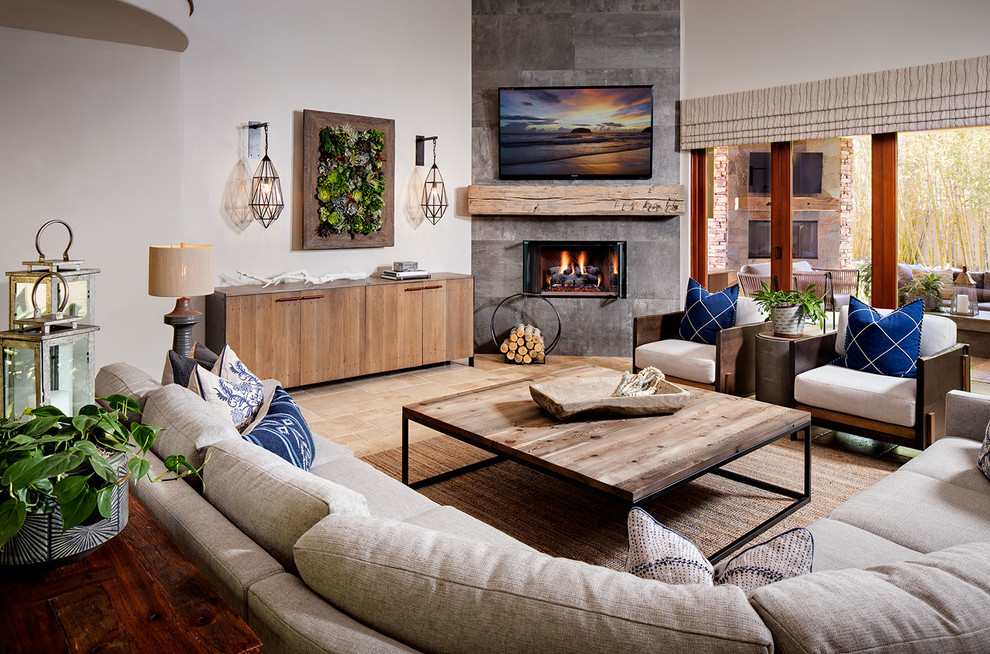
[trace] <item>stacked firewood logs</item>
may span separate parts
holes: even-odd
[[[528,364],[536,362],[543,362],[545,358],[545,342],[540,330],[532,325],[520,323],[511,329],[508,336],[500,346],[500,350],[506,357],[506,361],[511,363]]]

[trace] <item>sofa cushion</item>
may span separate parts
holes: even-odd
[[[666,375],[700,383],[715,384],[715,370],[716,346],[678,339],[666,339],[645,344],[636,348],[634,355],[635,365],[640,368],[651,366],[658,368]]]
[[[954,390],[948,392],[946,396],[945,415],[945,435],[949,437],[967,438],[981,443],[984,438],[987,424],[990,420],[990,397],[966,391]]]
[[[357,458],[351,457],[340,457],[310,468],[311,473],[345,486],[358,492],[366,498],[369,510],[372,515],[396,520],[402,520],[435,508],[439,505],[421,494]]]
[[[330,516],[305,534],[294,547],[300,576],[311,588],[353,618],[419,650],[441,653],[570,652],[632,652],[690,651],[696,654],[738,652],[770,652],[774,646],[769,633],[739,588],[731,586],[671,585],[640,579],[620,571],[512,548],[498,547],[406,524],[371,517]]]
[[[343,458],[354,458],[353,452],[347,448],[334,442],[329,439],[316,434],[314,437],[314,442],[315,454],[313,463],[310,470],[312,472],[313,467],[322,465],[336,459]]]
[[[740,269],[740,272],[746,274],[753,274],[766,276],[770,275],[770,262],[763,262],[761,263],[752,263],[743,265]]]
[[[917,456],[900,468],[900,469],[922,475],[990,496],[990,482],[978,468],[977,463],[981,448],[981,443],[969,439],[945,437],[936,441],[924,451],[922,455]]]
[[[627,523],[629,546],[624,570],[637,577],[672,584],[696,584],[713,585],[714,569],[708,559],[691,541],[660,523],[643,509],[635,507],[628,512]]]
[[[990,503],[986,494],[980,493],[906,470],[899,470],[859,493],[832,511],[829,517],[859,527],[905,547],[926,553],[965,543],[990,540]]]
[[[98,371],[95,381],[95,397],[106,397],[117,394],[127,396],[136,400],[143,411],[148,393],[161,387],[160,383],[143,371],[127,363],[119,362],[104,366]]]
[[[356,621],[326,602],[304,584],[297,576],[283,572],[265,579],[251,586],[248,592],[248,611],[246,619],[252,630],[264,644],[264,652],[279,654],[326,654],[330,652],[351,652],[365,654],[414,654],[414,650]]]
[[[808,528],[814,538],[815,545],[814,562],[814,571],[819,571],[850,568],[863,568],[875,565],[897,562],[921,556],[920,552],[910,549],[852,525],[836,520],[822,518],[811,524]]]
[[[685,301],[685,307],[679,329],[679,337],[685,340],[714,345],[718,331],[735,325],[735,312],[740,286],[735,285],[720,291],[711,293],[693,279],[689,279],[688,288]]]
[[[184,455],[189,462],[196,467],[202,465],[206,447],[225,439],[239,439],[240,435],[229,420],[206,404],[201,398],[186,388],[172,384],[160,387],[148,393],[142,420],[144,424],[164,428],[158,434],[152,451],[162,459],[170,455]]]
[[[919,353],[922,357],[930,356],[955,345],[957,341],[957,328],[955,322],[944,316],[932,314],[925,314],[922,326]],[[835,349],[837,354],[841,356],[845,355],[845,335],[847,330],[849,305],[840,308],[837,324],[837,337],[835,341]],[[888,315],[893,311],[889,309],[873,309],[881,316]]]
[[[130,482],[130,491],[143,505],[196,567],[219,592],[221,596],[242,618],[247,618],[247,592],[255,583],[270,576],[284,573],[283,567],[268,553],[246,535],[189,485],[181,482],[152,483],[145,479],[136,483]],[[161,460],[153,454],[148,457],[151,477],[156,478],[168,472]]]
[[[273,453],[299,468],[306,470],[310,468],[315,457],[315,446],[311,432],[299,409],[292,398],[282,387],[277,386],[265,417],[247,434],[242,435],[243,439],[255,444]]]
[[[753,593],[750,601],[773,633],[776,651],[782,654],[826,654],[842,652],[933,652],[946,653],[986,651],[990,634],[990,543],[975,543],[956,547],[908,561],[861,570],[853,569],[814,573],[763,587]]]
[[[853,297],[850,301],[845,338],[845,356],[834,363],[850,368],[876,374],[903,377],[915,377],[917,372],[917,361],[920,350],[921,329],[923,314],[923,304],[920,300],[913,302],[898,310],[882,317],[868,305]]]
[[[530,551],[536,550],[491,526],[451,506],[437,506],[433,508],[406,518],[401,522],[497,546],[515,548]]]
[[[366,499],[357,492],[299,469],[277,456],[255,445],[239,439],[230,439],[212,445],[204,472],[205,498],[290,571],[294,570],[292,547],[298,538],[320,520],[331,513],[368,514]]]
[[[799,403],[907,427],[914,427],[916,414],[916,379],[878,375],[833,365],[826,365],[803,372],[794,379],[794,398]]]

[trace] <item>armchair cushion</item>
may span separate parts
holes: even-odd
[[[855,298],[850,298],[847,329],[845,333],[845,344],[846,356],[835,363],[851,368],[881,375],[904,377],[915,377],[917,372],[917,361],[920,351],[921,329],[923,314],[923,304],[920,300],[911,303],[901,309],[883,317],[869,306]]]
[[[912,428],[916,420],[916,379],[878,375],[835,365],[825,365],[805,372],[795,377],[794,396],[796,401],[807,405]]]
[[[705,384],[715,384],[715,376],[716,346],[679,339],[665,339],[645,344],[636,348],[634,360],[636,366],[642,368],[653,366],[661,370],[666,375]]]
[[[725,328],[732,327],[735,323],[736,304],[739,292],[739,285],[734,285],[721,291],[710,293],[695,280],[689,279],[684,312],[679,331],[680,338],[686,340],[714,345],[717,332]]]

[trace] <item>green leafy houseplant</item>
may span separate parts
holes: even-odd
[[[943,282],[935,273],[928,273],[906,283],[900,290],[900,306],[904,305],[919,298],[923,300],[925,311],[935,311],[941,306],[943,298],[942,292]]]
[[[767,283],[763,281],[762,288],[753,294],[753,298],[762,311],[768,315],[767,320],[771,320],[774,314],[774,308],[795,307],[800,307],[805,318],[819,323],[823,329],[826,318],[823,300],[816,295],[814,283],[810,285],[803,291],[792,290],[780,291],[770,289]]]
[[[123,394],[102,398],[110,408],[87,404],[74,416],[67,416],[55,406],[44,406],[28,411],[16,421],[0,417],[0,549],[21,530],[28,513],[49,514],[59,510],[63,525],[63,532],[99,515],[109,520],[113,489],[131,476],[138,480],[149,476],[150,462],[145,458],[161,428],[126,421],[128,414],[140,413],[135,401]],[[199,471],[188,464],[184,456],[169,456],[164,463],[169,472],[151,481],[157,481],[172,473],[176,478],[191,475],[200,476]],[[107,458],[118,453],[126,455],[129,474],[120,479]]]
[[[384,171],[385,157],[385,134],[378,130],[357,131],[346,125],[331,125],[320,130],[320,156],[316,193],[319,221],[317,232],[322,237],[343,233],[367,235],[382,229],[385,185]]]

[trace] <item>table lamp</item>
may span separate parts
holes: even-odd
[[[173,312],[164,315],[164,323],[172,326],[174,330],[172,349],[184,357],[192,347],[192,327],[202,320],[202,313],[194,310],[190,303],[189,296],[200,296],[212,294],[214,290],[214,248],[208,245],[180,244],[149,246],[149,274],[148,291],[151,296],[177,298]]]

